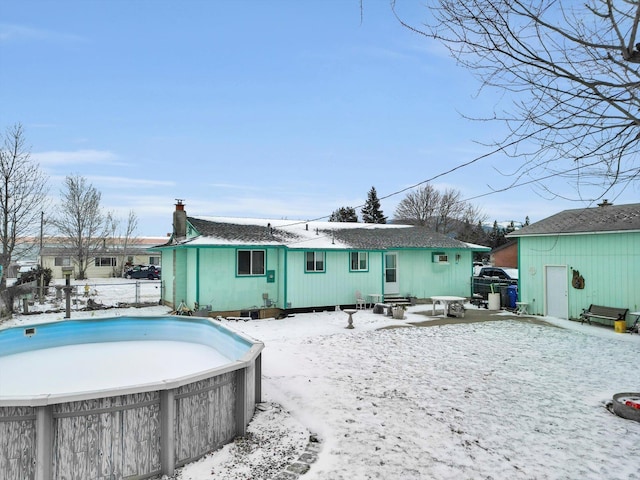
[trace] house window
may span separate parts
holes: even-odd
[[[258,275],[265,275],[265,250],[237,250],[237,273],[239,276]]]
[[[306,252],[306,261],[305,272],[325,272],[324,252]]]
[[[368,270],[368,256],[367,252],[351,252],[350,271],[364,271]]]
[[[63,266],[71,266],[71,257],[55,257],[54,260],[54,265],[62,267]]]
[[[96,257],[95,260],[95,266],[98,267],[115,267],[116,265],[116,258],[114,257]]]
[[[158,256],[150,256],[149,259],[149,265],[160,265],[160,257]]]

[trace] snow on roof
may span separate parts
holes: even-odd
[[[224,223],[240,225],[244,225],[261,226],[265,227],[270,226],[274,228],[279,228],[292,231],[307,231],[307,225],[309,231],[317,229],[322,230],[332,230],[355,229],[364,227],[390,229],[405,228],[411,228],[411,225],[397,224],[378,224],[354,222],[335,222],[310,220],[271,219],[248,218],[236,217],[197,217],[198,219],[216,223]]]
[[[192,245],[285,245],[290,248],[311,249],[347,249],[351,248],[364,249],[416,248],[447,248],[468,249],[473,247],[465,243],[432,231],[425,227],[397,224],[376,224],[349,222],[338,222],[221,217],[188,217],[188,221],[201,235],[183,242]]]
[[[490,247],[482,245],[475,244],[467,242],[465,242],[468,247],[474,250],[483,251],[490,251],[491,249]]]

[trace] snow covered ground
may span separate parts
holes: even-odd
[[[495,315],[496,321],[435,326],[386,329],[380,327],[430,320],[423,314],[425,306],[410,307],[404,322],[360,310],[354,317],[355,330],[346,330],[347,316],[344,312],[316,312],[288,318],[223,323],[265,342],[263,357],[263,399],[265,403],[252,420],[247,437],[182,468],[176,475],[180,480],[270,478],[304,450],[311,432],[321,439],[320,456],[303,479],[640,479],[640,424],[611,415],[603,406],[617,392],[640,391],[640,335],[617,334],[611,329],[548,318],[549,325],[521,321],[502,314]],[[100,316],[168,313],[166,308],[158,306],[141,309],[123,309],[88,312]],[[60,313],[17,317],[1,327],[61,319]],[[102,302],[108,303],[107,289],[103,287]]]

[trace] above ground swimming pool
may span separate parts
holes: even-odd
[[[261,395],[261,352],[264,345],[235,332],[208,318],[164,316],[160,317],[122,317],[54,322],[0,330],[0,470],[9,479],[81,479],[144,478],[173,474],[175,468],[190,462],[243,434]]]

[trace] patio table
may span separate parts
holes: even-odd
[[[464,303],[467,299],[463,297],[453,296],[432,296],[430,298],[432,302],[432,312],[435,317],[435,307],[436,303],[443,305],[443,312],[446,316],[448,309],[448,305],[451,303],[455,303],[460,304],[464,309]]]

